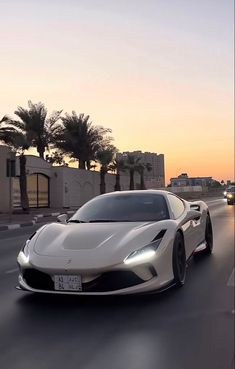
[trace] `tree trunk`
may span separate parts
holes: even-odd
[[[118,171],[116,174],[116,180],[114,188],[114,191],[121,191],[120,180],[120,174]]]
[[[104,194],[106,191],[105,176],[106,172],[101,168],[100,173],[100,194]]]
[[[43,159],[44,159],[44,155],[45,149],[44,147],[39,147],[37,150],[39,154],[39,157]]]
[[[29,211],[29,203],[27,191],[27,185],[26,166],[26,158],[23,153],[19,156],[20,166],[20,186],[21,202],[21,206],[24,211]]]
[[[130,170],[130,184],[129,188],[130,190],[134,190],[134,170]]]
[[[86,169],[89,170],[91,169],[91,163],[89,159],[87,162],[86,160]]]
[[[86,161],[84,160],[79,159],[79,169],[86,169]]]
[[[145,189],[144,177],[144,173],[143,170],[140,174],[140,188],[141,190],[145,190],[146,188]]]

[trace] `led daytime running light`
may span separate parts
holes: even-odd
[[[162,239],[157,239],[148,245],[139,250],[137,250],[129,254],[124,260],[124,264],[130,264],[132,263],[144,261],[152,258],[156,253],[156,251]]]

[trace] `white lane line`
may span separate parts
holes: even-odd
[[[231,287],[235,287],[235,268],[233,268],[233,270],[228,280],[227,285],[227,286]]]
[[[9,274],[14,273],[18,271],[18,268],[14,268],[14,269],[9,270],[5,272],[5,274]]]
[[[205,200],[206,203],[211,203],[222,202],[222,201],[220,200],[224,200],[223,201],[224,202],[226,202],[226,199],[214,199],[215,200]]]
[[[8,224],[7,227],[8,225],[8,230],[12,230],[20,228],[20,224]]]

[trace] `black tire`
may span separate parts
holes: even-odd
[[[227,201],[228,206],[229,205],[233,205],[233,202],[228,200]]]
[[[205,239],[206,247],[204,251],[205,254],[210,255],[212,253],[213,249],[213,232],[211,219],[209,213],[207,216],[206,222],[205,235]]]
[[[177,232],[174,242],[173,249],[173,264],[174,282],[177,287],[181,287],[183,286],[185,282],[186,272],[186,257],[185,250],[184,241],[183,237],[180,232]]]

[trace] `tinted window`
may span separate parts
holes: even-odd
[[[173,195],[169,195],[168,197],[171,209],[173,213],[175,219],[176,219],[181,216],[184,211],[185,207],[183,201],[177,197]]]
[[[79,209],[70,220],[71,221],[79,220],[84,222],[119,221],[157,221],[167,219],[169,219],[169,215],[166,202],[163,196],[151,194],[116,194],[109,196],[101,196],[91,200]]]

